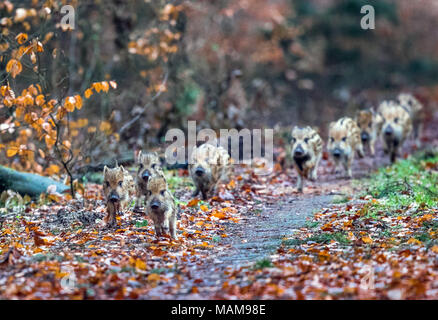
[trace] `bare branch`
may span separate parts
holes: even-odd
[[[123,125],[119,131],[119,135],[120,135],[133,125],[136,121],[138,121],[145,112],[156,99],[164,92],[163,90],[159,90],[152,98],[143,108],[143,110],[132,119]],[[168,78],[168,72],[166,72],[162,82],[160,88],[166,85]]]

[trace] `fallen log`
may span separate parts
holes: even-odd
[[[62,183],[54,180],[53,179],[35,174],[17,171],[0,165],[0,194],[4,191],[9,189],[19,193],[24,196],[24,195],[28,195],[32,197],[37,197],[42,193],[46,193],[49,186],[54,185],[56,186],[56,192],[61,193],[68,191],[70,188]]]
[[[101,161],[103,162],[84,165],[74,170],[75,172],[75,178],[76,178],[80,177],[89,172],[103,172],[104,167],[106,166],[112,168],[116,166],[116,164],[126,166],[135,163],[134,154],[130,152],[130,153],[123,154],[117,158],[111,159],[105,159]]]
[[[92,172],[102,172],[105,166],[112,168],[116,166],[116,164],[125,166],[125,167],[136,164],[133,152],[128,154],[124,154],[120,156],[116,159],[105,159],[101,161],[103,162],[85,165],[80,167],[75,170],[75,176],[74,174],[75,179],[80,178],[86,174]],[[164,157],[159,157],[163,167],[169,170],[184,169],[188,169],[188,163],[179,164],[175,164],[171,165],[167,164]]]

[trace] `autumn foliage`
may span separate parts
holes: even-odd
[[[77,130],[88,125],[87,119],[80,119],[76,122],[68,120],[68,114],[82,109],[84,101],[81,94],[77,94],[58,99],[53,98],[47,89],[43,72],[39,63],[41,59],[40,55],[44,54],[44,45],[36,38],[31,40],[26,33],[20,33],[15,37],[16,43],[10,46],[11,57],[6,66],[7,77],[5,81],[6,85],[1,86],[0,90],[2,106],[10,109],[10,116],[6,123],[6,128],[11,134],[11,138],[6,145],[0,145],[5,149],[8,159],[18,156],[22,167],[41,173],[43,169],[35,160],[35,156],[44,159],[48,158],[45,172],[50,175],[60,174],[60,168],[54,163],[61,163],[68,175],[72,179],[70,162],[79,155],[79,150],[72,147],[72,140],[77,134]],[[16,79],[23,71],[22,61],[29,63],[31,70],[40,81],[32,84],[19,92],[15,93],[8,78]],[[117,85],[115,81],[94,82],[83,94],[85,99],[89,98],[95,93],[108,92],[110,88],[116,89]],[[102,131],[108,131],[103,122],[101,126]],[[74,196],[73,181],[69,181],[72,187],[71,192]]]
[[[373,31],[360,29],[361,8],[368,0],[150,0],[128,1],[0,0],[0,168],[27,176],[29,172],[62,186],[69,185],[70,194],[62,194],[51,183],[38,199],[11,189],[0,179],[0,299],[438,299],[438,187],[438,112],[438,9],[437,0],[375,0],[377,28]],[[409,158],[419,148],[406,141],[396,166],[389,165],[379,145],[375,159],[366,157],[353,163],[356,182],[338,177],[327,151],[323,151],[317,181],[308,181],[300,194],[296,189],[297,176],[291,161],[291,130],[294,125],[312,126],[326,143],[329,123],[341,117],[352,117],[358,109],[376,107],[381,101],[394,98],[400,92],[412,92],[424,106],[423,153]],[[274,128],[274,167],[271,175],[259,176],[252,166],[233,164],[233,172],[227,183],[219,183],[212,197],[196,198],[186,163],[172,166],[161,160],[168,143],[163,137],[170,128],[187,129],[188,119],[197,121],[197,129]],[[106,204],[111,192],[105,193],[104,168],[121,165],[128,178],[144,164],[135,162],[139,151],[156,151],[166,179],[154,193],[170,191],[175,198],[176,237],[154,232],[153,221],[146,213],[147,202],[124,197],[125,212],[119,212],[117,204],[111,208],[111,224],[105,225]],[[62,24],[62,7],[68,3],[74,8],[75,28]],[[112,184],[123,187],[118,175]]]
[[[4,150],[5,162],[14,168],[49,175],[67,174],[65,182],[70,184],[74,194],[73,175],[76,169],[94,160],[93,154],[89,152],[93,145],[115,143],[119,142],[119,134],[114,130],[110,115],[107,119],[90,118],[78,115],[87,104],[87,100],[93,100],[93,95],[101,93],[106,94],[118,88],[115,80],[93,81],[89,78],[78,86],[79,90],[73,89],[71,81],[75,73],[80,74],[84,71],[81,65],[77,71],[73,69],[72,57],[65,56],[62,38],[84,37],[82,31],[77,34],[72,30],[60,24],[59,10],[62,4],[57,2],[49,4],[34,2],[31,8],[24,8],[7,1],[0,5],[0,10],[6,14],[2,19],[1,60],[5,73],[1,83],[0,100],[2,123],[2,137],[0,147]],[[176,46],[170,43],[178,38],[178,33],[174,35],[165,30],[151,28],[139,39],[127,45],[129,53],[142,55],[151,61],[158,60],[167,61],[166,55],[176,51]],[[179,11],[178,7],[168,5],[163,7],[159,20],[168,21],[171,25]],[[165,91],[165,85],[151,85],[151,91]],[[110,75],[106,74],[104,78],[108,79]]]

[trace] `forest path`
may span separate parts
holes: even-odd
[[[367,177],[378,168],[389,165],[389,159],[380,151],[375,158],[367,157],[363,159],[358,159],[354,162],[353,169],[354,180],[345,179],[342,172],[333,174],[325,159],[320,169],[318,181],[313,183],[306,180],[304,194],[294,192],[264,203],[263,209],[251,210],[243,214],[240,223],[229,223],[225,225],[228,236],[219,242],[218,246],[222,248],[219,252],[213,254],[204,262],[190,271],[193,277],[193,281],[187,281],[181,286],[176,294],[166,297],[172,299],[213,299],[219,288],[225,285],[230,278],[229,271],[242,269],[252,265],[263,267],[269,266],[271,255],[275,255],[282,242],[283,238],[291,236],[300,228],[305,226],[306,220],[315,213],[333,205],[337,197],[342,200],[356,194],[358,185],[354,186],[356,182]],[[192,287],[196,287],[198,292],[192,293]],[[294,169],[287,173],[295,176]]]
[[[253,209],[243,213],[239,223],[229,222],[224,225],[228,236],[217,243],[218,251],[211,254],[208,259],[190,270],[192,280],[186,281],[177,292],[165,297],[169,299],[208,299],[215,298],[215,294],[229,279],[228,270],[235,270],[256,264],[269,264],[270,256],[276,254],[277,249],[281,246],[282,239],[293,235],[296,230],[304,226],[307,218],[327,207],[331,206],[335,197],[345,198],[353,193],[352,181],[344,178],[342,173],[332,175],[328,169],[323,167],[320,170],[320,176],[318,182],[311,182],[307,181],[302,194],[296,192],[294,184],[288,187],[292,190],[280,197],[270,199]],[[367,176],[376,167],[386,162],[382,158],[377,161],[362,159],[355,164],[355,179],[361,179]],[[151,290],[149,298],[153,298],[159,291]],[[198,292],[192,293],[192,287],[196,287]],[[295,174],[293,169],[288,174]]]
[[[230,245],[230,249],[217,257],[227,266],[233,265],[237,267],[240,264],[268,259],[270,254],[274,254],[284,237],[293,234],[295,230],[301,227],[305,224],[307,218],[317,211],[322,209],[332,203],[333,195],[305,195],[300,197],[280,199],[278,203],[267,205],[265,210],[258,212],[249,212],[244,218],[240,225],[235,225],[230,227],[230,232],[233,236],[227,239],[225,243]]]
[[[290,236],[297,229],[304,225],[308,217],[332,203],[333,195],[317,195],[307,194],[292,198],[286,197],[279,199],[277,203],[266,204],[265,210],[247,212],[239,224],[231,223],[227,226],[229,237],[225,238],[219,245],[226,248],[198,267],[192,270],[193,280],[185,282],[176,295],[168,298],[175,299],[210,299],[218,289],[223,286],[227,279],[226,273],[228,268],[237,269],[255,263],[268,263],[270,256],[275,253],[285,236]],[[198,287],[198,293],[191,293],[193,286]],[[199,279],[198,274],[202,279],[203,283],[196,283],[195,279]]]

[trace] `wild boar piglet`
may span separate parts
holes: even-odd
[[[157,175],[150,178],[148,182],[147,189],[148,196],[147,199],[146,206],[149,217],[153,220],[156,234],[158,237],[168,233],[172,238],[176,238],[176,230],[177,210],[173,196],[168,188],[167,181],[162,177]]]
[[[204,200],[215,193],[218,183],[225,182],[229,179],[230,169],[230,157],[228,153],[224,148],[211,145],[207,143],[193,149],[189,165],[189,171],[195,185],[196,189],[192,196],[197,196],[200,191]]]
[[[123,213],[127,208],[135,191],[135,185],[132,177],[127,170],[125,170],[123,166],[117,166],[114,168],[109,168],[105,165],[104,170],[104,176],[103,189],[107,207],[107,216],[105,219],[108,227],[113,227],[116,223],[116,213]]]
[[[295,126],[292,131],[292,138],[291,142],[292,146],[291,150],[291,155],[293,160],[293,164],[298,174],[297,187],[298,191],[302,193],[303,189],[304,179],[308,179],[312,181],[317,181],[317,171],[321,158],[322,158],[323,142],[319,134],[312,128],[308,126],[304,128],[300,128]]]
[[[329,129],[329,133],[328,150],[334,161],[336,169],[341,163],[345,170],[348,178],[352,178],[352,168],[351,170],[356,151],[360,157],[364,157],[363,147],[360,135],[360,130],[356,122],[352,119],[348,117],[344,117],[330,124]]]

